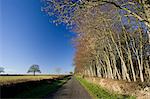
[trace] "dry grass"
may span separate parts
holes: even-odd
[[[30,81],[38,81],[44,79],[50,79],[57,78],[60,76],[54,75],[55,76],[51,75],[41,75],[33,76],[29,75],[31,76],[27,75],[25,76],[0,76],[0,85],[6,85],[18,83]]]
[[[139,86],[140,85],[136,82],[118,81],[120,80],[105,79],[96,77],[91,77],[93,78],[89,77],[86,77],[86,81],[87,80],[91,82],[97,84],[106,89],[112,92],[114,92],[118,94],[129,95],[138,97],[136,98],[139,99],[150,99],[150,91],[144,91],[144,89]]]
[[[136,97],[127,95],[123,95],[116,93],[112,92],[104,88],[103,88],[97,84],[93,83],[94,82],[89,82],[86,80],[80,77],[76,77],[78,81],[79,79],[80,82],[88,91],[93,97],[93,99],[136,99],[134,98]]]

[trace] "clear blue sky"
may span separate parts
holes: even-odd
[[[62,72],[66,72],[73,71],[73,65],[72,67],[73,61],[74,51],[73,47],[71,43],[71,36],[73,36],[73,33],[71,33],[67,30],[65,26],[61,25],[57,26],[56,25],[49,22],[49,17],[41,11],[41,7],[42,5],[41,0],[0,0],[0,66],[4,67],[6,73],[26,73],[28,69],[32,64],[36,64],[40,65],[40,70],[41,68],[42,73],[55,73],[54,68],[58,67],[62,68]]]

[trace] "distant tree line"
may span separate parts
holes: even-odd
[[[44,0],[45,6],[41,9],[49,15],[54,17],[51,17],[52,22],[59,24],[65,23],[70,30],[76,33],[76,37],[74,39],[74,44],[76,51],[74,59],[75,69],[75,73],[87,76],[93,76],[107,78],[122,80],[132,81],[136,81],[138,80],[142,82],[146,81],[150,82],[150,8],[149,10],[150,4],[149,0]]]
[[[36,73],[41,73],[41,71],[39,67],[39,65],[35,64],[34,64],[30,66],[27,72],[28,73],[33,73],[34,77]],[[55,70],[56,74],[60,74],[61,70],[61,68],[59,67],[55,67]],[[0,67],[0,73],[4,73],[5,72],[3,67]],[[70,74],[73,74],[71,71]],[[8,75],[8,74],[7,73],[7,75]],[[16,74],[15,73],[15,75],[16,75]]]
[[[0,73],[4,73],[4,68],[2,67],[0,67]]]

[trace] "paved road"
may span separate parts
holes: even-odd
[[[92,99],[90,95],[88,93],[78,81],[73,77],[65,84],[55,93],[49,96],[47,99]]]

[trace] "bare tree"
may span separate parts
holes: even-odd
[[[62,1],[48,0],[48,5],[42,9],[50,15],[54,16],[57,19],[53,22],[57,24],[62,23],[66,24],[73,31],[76,33],[75,43],[76,52],[74,60],[75,67],[75,73],[82,74],[80,75],[94,76],[115,79],[121,79],[129,81],[136,81],[140,79],[141,83],[148,79],[150,74],[149,70],[150,68],[149,58],[150,56],[149,49],[150,39],[149,30],[150,26],[149,22],[148,13],[149,10],[146,8],[149,2],[140,2],[143,0],[137,0],[133,1],[129,0],[91,0],[69,1],[70,0]]]

